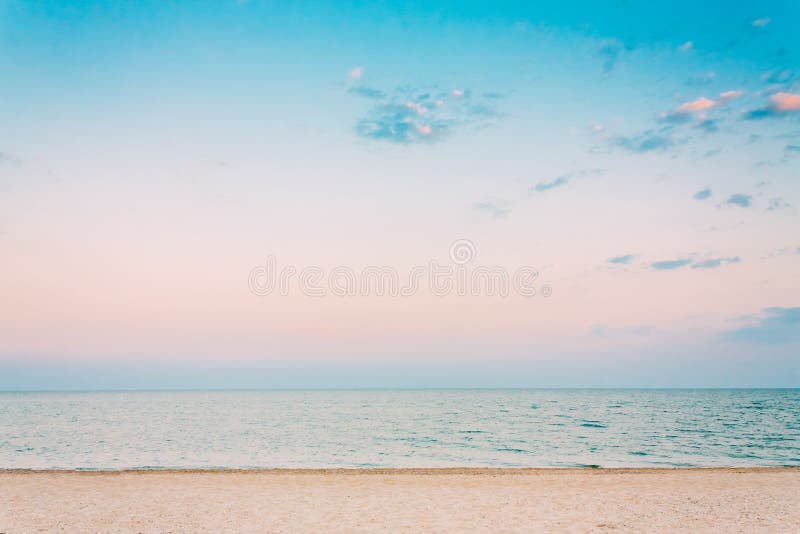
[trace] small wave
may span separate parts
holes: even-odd
[[[582,422],[580,426],[590,428],[607,428],[607,426],[601,423],[594,421],[584,421],[586,422]]]

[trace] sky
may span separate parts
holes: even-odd
[[[0,2],[0,389],[451,387],[799,387],[800,375],[800,42],[796,37],[800,3],[789,1],[382,2],[174,1]]]

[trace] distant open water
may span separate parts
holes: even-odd
[[[408,390],[394,391],[99,392],[75,393],[0,393],[0,468],[73,469],[402,467],[564,467],[569,466],[636,467],[800,465],[800,390]]]

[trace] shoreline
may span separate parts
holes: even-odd
[[[792,471],[800,473],[800,465],[795,466],[716,466],[704,467],[700,466],[686,467],[596,467],[592,466],[578,467],[448,467],[388,468],[384,467],[368,468],[157,468],[125,468],[121,469],[65,468],[44,469],[26,468],[0,468],[0,475],[9,474],[70,474],[103,475],[127,474],[242,474],[303,475],[423,475],[427,476],[444,475],[502,475],[603,474],[669,474],[681,472],[726,473],[747,473]]]

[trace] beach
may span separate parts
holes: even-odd
[[[0,533],[43,531],[103,531],[156,532],[179,531],[254,532],[339,531],[343,532],[498,531],[504,532],[669,531],[779,532],[800,531],[800,468],[696,468],[688,469],[498,469],[252,470],[56,471],[7,470],[0,473]]]

